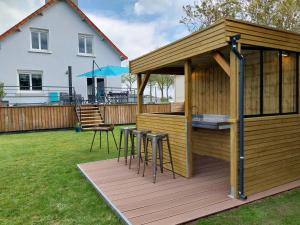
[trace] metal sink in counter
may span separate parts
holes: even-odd
[[[201,128],[212,129],[216,129],[220,130],[225,129],[230,129],[229,116],[227,115],[208,114],[194,114],[192,117],[192,127]]]

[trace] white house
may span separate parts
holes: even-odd
[[[73,85],[77,93],[82,95],[86,100],[91,89],[92,78],[80,77],[76,76],[92,69],[92,61],[95,60],[99,66],[115,65],[120,66],[122,60],[127,59],[127,56],[102,32],[94,24],[79,8],[76,0],[46,0],[45,4],[40,8],[0,36],[0,82],[3,82],[5,86],[19,86],[16,92],[17,96],[26,93],[29,95],[48,95],[42,86],[68,86],[68,77],[67,73],[68,66],[72,66],[73,76]],[[107,77],[99,78],[95,83],[100,86],[113,87],[121,87],[121,76]],[[15,100],[9,99],[10,103]]]

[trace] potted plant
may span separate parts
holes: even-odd
[[[76,122],[75,126],[75,130],[76,132],[80,132],[81,130],[81,123],[80,122]]]
[[[4,83],[2,82],[0,82],[0,106],[5,104],[3,104],[3,99],[6,95],[4,89]]]

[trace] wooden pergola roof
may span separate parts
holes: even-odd
[[[154,71],[162,68],[167,67],[171,70],[179,66],[183,66],[184,60],[227,46],[230,36],[240,34],[242,38],[238,41],[242,44],[258,46],[279,49],[291,51],[300,52],[300,33],[292,32],[254,24],[232,19],[225,19],[207,28],[187,36],[179,40],[169,44],[149,53],[130,61],[130,67],[131,73],[142,73]]]

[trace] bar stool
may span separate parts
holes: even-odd
[[[157,163],[157,149],[158,151],[159,156],[160,164],[159,162],[161,173],[163,173],[163,164],[165,164],[170,163],[173,175],[174,180],[175,179],[175,175],[172,157],[169,139],[169,135],[166,133],[148,133],[146,136],[146,141],[145,156],[144,161],[143,176],[144,176],[146,165],[149,160],[148,159],[148,143],[151,142],[152,148],[152,167],[153,183],[157,182],[156,181]],[[163,162],[163,142],[167,142],[167,144],[169,156],[170,161],[168,162]]]
[[[133,130],[132,133],[132,145],[130,153],[129,168],[130,170],[131,168],[131,162],[133,157],[134,159],[135,153],[135,137],[137,140],[137,148],[138,166],[138,173],[137,171],[138,175],[140,171],[140,163],[142,159],[142,153],[144,153],[145,153],[146,143],[146,135],[149,133],[151,133],[151,130]],[[142,151],[142,141],[143,143],[143,152]]]
[[[123,127],[121,128],[120,129],[120,139],[119,146],[118,159],[118,163],[119,161],[121,149],[124,149],[125,165],[127,165],[128,148],[128,142],[130,137],[131,144],[133,139],[132,136],[132,131],[136,129],[136,127]],[[122,138],[124,134],[124,148],[121,147],[122,142]]]

